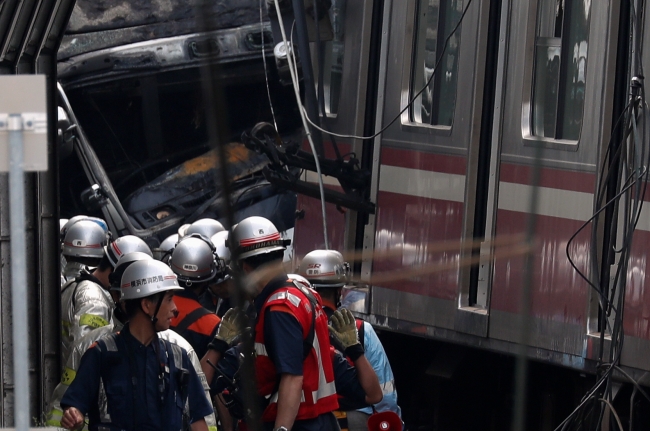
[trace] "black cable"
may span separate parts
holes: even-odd
[[[639,388],[638,384],[618,366],[624,345],[625,335],[623,324],[626,290],[626,279],[629,260],[631,256],[633,235],[638,223],[648,185],[650,153],[646,148],[646,117],[645,92],[641,73],[633,78],[630,100],[616,122],[601,166],[596,196],[596,212],[571,238],[567,244],[566,253],[570,264],[585,281],[598,292],[602,309],[606,309],[605,322],[609,328],[609,317],[615,312],[613,326],[611,330],[611,346],[609,352],[610,364],[600,364],[599,369],[606,366],[597,382],[574,410],[556,429],[567,430],[579,412],[581,417],[590,417],[593,409],[583,409],[599,390],[604,396],[596,398],[598,402],[598,420],[594,424],[597,428],[602,422],[606,406],[612,407],[610,401],[613,397],[611,382],[613,370],[620,370]],[[619,255],[619,264],[611,285],[612,289],[606,298],[603,291],[580,272],[571,258],[569,250],[571,244],[586,225],[593,222],[592,236],[597,228],[598,217],[604,209],[623,204],[621,249],[614,248],[613,252]],[[623,139],[609,161],[609,167],[619,165],[621,170],[611,169],[604,175],[604,170],[614,143],[613,138],[624,116],[625,117]],[[622,183],[618,182],[619,192],[602,206],[606,188],[614,172],[626,179]],[[601,353],[599,362],[602,358],[604,331],[601,331]],[[635,10],[634,29],[639,28]],[[639,142],[638,118],[642,136]],[[637,56],[640,42],[636,38]],[[630,423],[634,419],[631,412]],[[629,146],[630,154],[626,152]]]

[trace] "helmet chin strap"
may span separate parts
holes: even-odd
[[[155,325],[158,320],[157,317],[157,315],[160,309],[165,296],[163,292],[158,299],[154,314],[151,317],[151,321],[154,326],[154,330],[155,329]]]

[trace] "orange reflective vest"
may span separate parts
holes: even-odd
[[[303,366],[303,384],[300,404],[296,420],[312,419],[338,408],[338,404],[332,364],[330,357],[330,348],[327,316],[322,308],[320,297],[315,291],[303,292],[304,287],[298,287],[288,280],[285,285],[275,290],[266,300],[261,309],[255,326],[256,376],[259,393],[268,399],[269,403],[262,415],[262,420],[266,422],[274,421],[277,414],[277,407],[279,379],[275,366],[267,354],[264,339],[264,323],[266,312],[271,308],[292,314],[298,321],[302,328],[303,340],[312,340],[304,355]],[[308,296],[313,297],[312,302]]]

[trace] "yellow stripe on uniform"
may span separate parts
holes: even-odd
[[[62,320],[62,335],[65,339],[66,338],[69,336],[69,331],[71,324],[70,322],[66,320]]]
[[[63,414],[62,410],[55,408],[54,408],[49,412],[47,422],[46,420],[46,425],[54,427],[61,427],[61,421]]]
[[[62,374],[61,381],[62,384],[69,386],[75,378],[76,376],[76,371],[70,368],[66,367],[65,367]]]
[[[95,329],[108,325],[109,322],[99,316],[88,314],[84,314],[80,317],[79,324],[81,326],[89,326]]]

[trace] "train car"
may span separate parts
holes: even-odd
[[[620,418],[626,427],[647,419],[637,406],[648,401],[637,392],[648,383],[650,338],[648,319],[650,281],[647,269],[650,222],[646,200],[648,157],[643,71],[650,61],[646,40],[650,23],[642,1],[538,0],[387,0],[379,1],[334,1],[330,17],[338,33],[312,57],[322,86],[320,125],[333,134],[323,133],[324,157],[335,158],[332,134],[340,153],[353,153],[372,178],[365,197],[375,211],[347,210],[334,203],[326,204],[327,242],[322,232],[321,202],[313,197],[299,197],[295,237],[296,262],[309,251],[327,246],[346,252],[355,263],[357,284],[347,290],[350,307],[381,330],[385,345],[397,363],[397,388],[403,376],[407,419],[424,429],[503,429],[511,424],[515,355],[530,359],[528,429],[552,429]],[[331,190],[342,189],[334,176],[325,176],[324,183]],[[315,183],[317,176],[308,172],[303,180]]]

